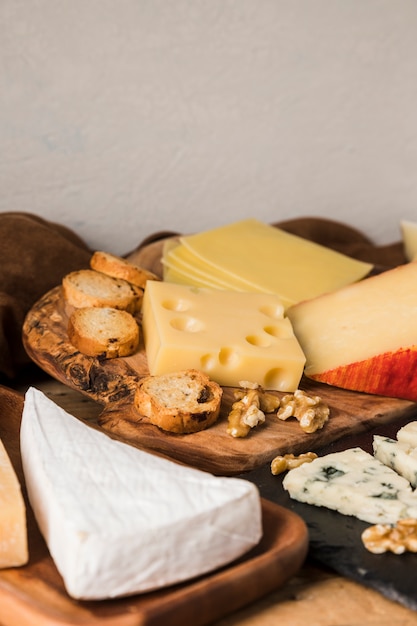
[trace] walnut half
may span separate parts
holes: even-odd
[[[277,417],[282,420],[286,420],[290,417],[294,416],[299,422],[300,426],[305,433],[312,433],[322,428],[329,418],[330,411],[328,406],[323,402],[319,396],[310,396],[298,388],[294,393],[283,396],[281,400],[280,406],[277,412]]]
[[[282,456],[277,456],[272,460],[271,465],[271,471],[273,475],[277,475],[285,472],[306,463],[310,462],[316,458],[317,458],[317,454],[310,452],[306,452],[308,453],[303,453],[297,456],[291,453],[286,454]]]
[[[363,544],[367,550],[375,554],[380,554],[389,551],[397,555],[402,554],[407,551],[410,552],[417,552],[417,519],[411,518],[407,518],[398,521],[395,525],[385,524],[378,524],[371,526],[364,530],[361,536]]]

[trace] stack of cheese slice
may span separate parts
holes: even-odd
[[[181,237],[178,244],[172,241],[167,244],[163,254],[164,280],[201,287],[271,293],[279,296],[286,307],[302,300],[311,298],[359,280],[370,272],[372,265],[348,257],[325,247],[250,218],[194,235]]]
[[[285,316],[280,298],[273,294],[249,293],[196,288],[159,281],[148,281],[144,295],[142,310],[142,326],[148,364],[151,375],[166,374],[190,368],[204,371],[211,379],[224,386],[238,386],[241,380],[256,381],[265,388],[291,393],[297,389],[303,372],[305,357],[293,332],[290,321]]]
[[[14,567],[24,565],[28,560],[27,528],[26,521],[26,509],[19,481],[3,444],[0,440],[0,568]]]
[[[333,292],[293,306],[286,312],[306,357],[305,374],[312,379],[346,389],[417,401],[417,263],[409,263]]]
[[[258,543],[262,534],[260,496],[255,486],[241,479],[217,477],[158,457],[112,439],[78,420],[61,409],[38,390],[30,388],[26,394],[21,425],[21,452],[28,494],[36,519],[69,594],[75,598],[92,599],[121,596],[156,589],[186,580],[217,568],[240,556]]]

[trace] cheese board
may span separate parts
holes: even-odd
[[[41,626],[77,625],[88,624],[92,626],[106,622],[107,626],[154,625],[165,623],[174,626],[189,623],[199,626],[213,622],[280,587],[301,567],[307,552],[308,537],[305,524],[297,515],[267,500],[262,500],[263,538],[255,548],[238,560],[226,567],[188,582],[150,593],[111,600],[89,601],[74,601],[66,592],[61,578],[39,531],[27,498],[20,454],[19,435],[24,396],[5,387],[0,387],[0,435],[22,486],[22,490],[26,503],[29,546],[29,562],[24,567],[0,569],[0,623],[4,626],[30,626],[34,624]],[[227,602],[221,602],[222,598],[227,598]]]
[[[246,438],[235,438],[227,433],[227,417],[234,399],[234,388],[224,387],[220,419],[215,425],[201,432],[183,435],[164,432],[139,415],[134,407],[133,398],[138,380],[149,373],[143,342],[133,356],[106,360],[81,354],[68,340],[67,331],[68,317],[60,284],[38,300],[27,314],[23,328],[23,340],[26,351],[35,363],[56,379],[88,396],[103,406],[97,421],[98,426],[112,435],[133,445],[147,449],[210,472],[223,475],[234,475],[260,467],[271,461],[274,456],[287,453],[297,454],[317,449],[351,434],[365,432],[379,425],[392,422],[401,417],[411,419],[417,412],[417,403],[405,400],[349,391],[302,378],[300,388],[310,394],[320,396],[330,409],[330,418],[323,428],[311,434],[304,433],[296,419],[282,421],[269,414],[264,425],[254,428]],[[163,239],[143,246],[135,255],[134,262],[160,276]]]

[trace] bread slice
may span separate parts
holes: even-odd
[[[129,313],[125,311],[107,307],[89,307],[75,309],[69,318],[68,327],[68,336],[71,343],[82,353],[89,356],[102,356],[106,358],[112,358],[128,356],[134,353],[139,345],[139,327],[134,317]]]
[[[198,370],[191,369],[175,373],[146,377],[140,380],[135,393],[134,404],[138,412],[148,418],[152,423],[163,430],[175,433],[193,433],[207,428],[216,422],[219,416],[222,394],[222,388],[202,372]]]
[[[103,273],[115,278],[119,278],[127,281],[139,287],[144,288],[146,284],[147,280],[159,280],[156,274],[129,261],[123,258],[104,251],[95,251],[90,260],[90,267],[95,270]]]
[[[143,295],[142,289],[122,279],[114,278],[100,272],[90,269],[82,269],[68,274],[63,278],[62,283],[64,300],[70,305],[76,308],[91,307],[108,307],[125,310],[131,313],[135,313],[139,311],[142,303]]]

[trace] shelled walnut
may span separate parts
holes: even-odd
[[[413,553],[417,552],[417,519],[411,518],[406,518],[398,521],[395,525],[385,524],[378,524],[371,526],[364,530],[361,536],[363,544],[367,550],[375,554],[379,554],[390,551],[397,555],[402,554],[407,551]]]
[[[279,408],[277,412],[277,417],[282,420],[286,420],[290,417],[294,416],[299,422],[301,428],[307,433],[312,433],[322,428],[327,421],[330,413],[329,407],[325,404],[319,396],[310,396],[298,388],[293,394],[289,394],[282,397]]]
[[[279,397],[265,391],[259,384],[246,381],[240,381],[240,385],[241,389],[236,389],[234,393],[235,401],[228,416],[228,422],[227,433],[234,437],[246,437],[249,433],[251,429],[265,422],[265,414],[275,412],[279,406],[280,402]]]
[[[294,468],[298,467],[303,464],[310,462],[316,458],[317,458],[317,454],[310,452],[306,452],[308,453],[303,453],[297,456],[291,453],[286,454],[282,456],[277,456],[272,460],[271,465],[271,471],[273,475],[277,475],[285,472]]]

